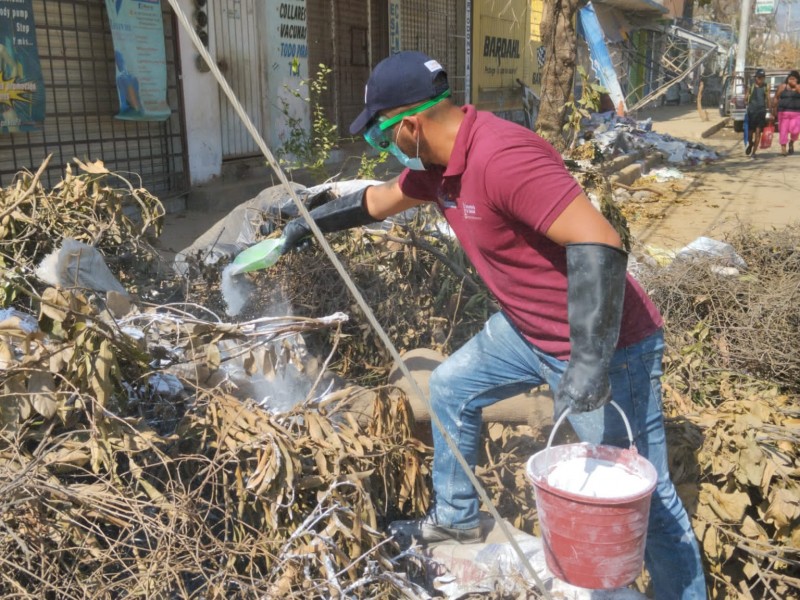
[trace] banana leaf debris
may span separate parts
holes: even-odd
[[[0,596],[19,598],[254,598],[541,598],[501,539],[474,546],[402,547],[388,534],[390,522],[421,516],[430,507],[430,429],[416,420],[400,387],[386,383],[392,362],[327,260],[315,246],[283,257],[272,269],[244,275],[252,289],[235,318],[226,315],[220,273],[239,247],[235,238],[215,248],[212,233],[200,247],[181,254],[177,271],[152,246],[163,224],[164,206],[150,193],[101,164],[75,161],[55,188],[44,189],[37,173],[21,172],[0,198]],[[639,277],[665,315],[668,346],[664,383],[672,473],[704,551],[710,598],[797,598],[800,585],[800,357],[800,227],[764,233],[743,228],[723,240],[739,260],[734,273],[720,270],[721,253],[694,253],[691,260],[663,260],[631,240]],[[427,347],[447,355],[480,329],[495,304],[434,212],[421,210],[386,227],[330,234],[332,245],[400,351]],[[526,459],[543,446],[548,424],[487,423],[477,474],[503,517],[519,533],[533,562],[542,562],[535,499],[523,473]],[[270,235],[292,214],[278,188],[263,191],[273,202],[246,211],[253,242]],[[547,583],[553,597],[631,599],[653,594],[645,572],[632,589],[605,596]]]

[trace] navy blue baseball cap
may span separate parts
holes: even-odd
[[[351,134],[355,135],[365,129],[379,112],[390,109],[429,100],[445,92],[448,88],[445,77],[435,84],[436,76],[446,73],[440,63],[423,53],[416,51],[402,51],[386,58],[376,65],[371,74],[365,87],[365,108],[352,123],[349,129]]]

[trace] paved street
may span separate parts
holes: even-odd
[[[800,221],[800,154],[786,157],[781,157],[776,133],[770,150],[761,151],[755,160],[745,155],[741,136],[728,127],[705,139],[700,138],[702,132],[719,120],[718,111],[708,110],[710,121],[702,121],[692,106],[666,107],[640,114],[640,118],[651,116],[654,122],[654,130],[685,139],[698,141],[716,149],[723,157],[717,162],[692,168],[680,168],[688,178],[677,185],[679,192],[672,202],[659,202],[656,211],[650,210],[651,217],[641,223],[634,223],[634,231],[641,242],[668,247],[680,247],[702,235],[712,237],[718,236],[739,222],[749,223],[758,227],[778,227]]]

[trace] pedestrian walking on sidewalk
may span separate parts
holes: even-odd
[[[349,128],[353,135],[363,132],[367,141],[381,151],[392,153],[406,168],[398,178],[339,198],[310,211],[323,233],[377,221],[419,205],[435,203],[455,233],[463,249],[503,309],[488,320],[483,330],[435,369],[429,383],[431,406],[470,467],[475,468],[479,454],[483,408],[518,393],[546,383],[555,391],[556,415],[569,406],[572,426],[584,441],[628,447],[628,438],[622,419],[608,403],[612,398],[622,407],[631,423],[638,451],[652,462],[660,476],[651,503],[645,558],[658,599],[706,599],[706,588],[699,549],[689,518],[669,477],[660,383],[664,345],[661,315],[640,285],[627,272],[627,255],[615,230],[591,203],[554,148],[530,130],[469,105],[461,107],[452,102],[446,73],[437,61],[419,52],[403,51],[384,59],[373,69],[365,89],[365,107]],[[438,428],[434,428],[433,486],[436,500],[428,516],[405,525],[422,544],[445,541],[476,542],[483,541],[478,495]],[[289,249],[311,233],[301,218],[288,223],[283,232]]]
[[[765,84],[765,78],[766,74],[764,70],[760,68],[755,71],[754,83],[750,87],[748,91],[747,108],[748,129],[749,133],[748,144],[746,148],[746,154],[755,159],[760,145],[763,130],[767,123],[768,101],[768,91]]]
[[[791,70],[784,83],[780,84],[774,96],[772,104],[773,112],[776,116],[778,121],[779,139],[782,156],[794,153],[794,144],[800,136],[800,73],[796,70]]]

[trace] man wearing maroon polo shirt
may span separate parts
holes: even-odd
[[[483,407],[546,382],[555,391],[556,413],[569,406],[571,423],[583,441],[628,446],[628,439],[621,417],[606,404],[613,398],[628,416],[639,452],[653,463],[660,477],[651,504],[645,559],[658,598],[687,600],[707,597],[698,546],[687,515],[669,477],[660,388],[663,341],[661,316],[639,284],[626,273],[627,256],[614,229],[592,205],[550,144],[527,129],[471,107],[452,104],[446,74],[438,62],[419,52],[400,52],[376,65],[365,88],[365,108],[350,127],[351,134],[363,133],[369,144],[393,154],[406,168],[397,179],[336,199],[310,212],[323,233],[378,221],[426,202],[436,202],[474,266],[503,309],[490,318],[482,331],[435,369],[430,380],[430,405],[472,469],[477,461]],[[414,523],[417,539],[424,544],[454,539],[463,543],[482,541],[478,496],[438,429],[434,428],[433,484],[436,503],[428,515]],[[303,219],[294,219],[284,229],[287,251],[311,233]]]

